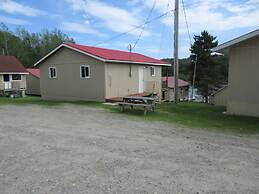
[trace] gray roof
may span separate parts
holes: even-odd
[[[212,49],[213,52],[221,52],[232,46],[241,42],[257,36],[259,36],[259,29],[258,29],[256,30],[255,30],[239,37],[235,38],[220,45]]]

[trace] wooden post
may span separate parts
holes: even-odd
[[[122,107],[124,106],[120,104],[119,106],[120,108],[120,112],[123,112],[124,107]]]
[[[174,21],[174,77],[175,81],[174,88],[174,100],[177,105],[178,102],[178,73],[179,69],[178,52],[178,43],[179,25],[179,0],[175,0],[175,4]]]
[[[144,114],[146,117],[147,111],[146,106],[144,106]]]

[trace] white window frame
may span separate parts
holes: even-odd
[[[150,69],[150,73],[151,77],[155,77],[156,75],[155,71],[155,67],[153,66],[151,66]],[[152,72],[152,68],[153,70],[153,75]]]
[[[9,80],[15,82],[17,81],[18,82],[22,81],[22,74],[10,74],[9,77],[10,75]],[[18,80],[14,80],[12,76],[14,75],[21,75],[21,79]]]
[[[56,79],[57,77],[57,68],[55,66],[51,66],[50,68],[49,66],[49,78],[52,79]],[[51,69],[55,69],[55,76],[51,77]]]
[[[80,65],[80,78],[83,79],[89,79],[91,74],[90,71],[90,65]],[[82,77],[82,70],[81,72],[82,68],[83,67],[87,67],[88,69],[88,76],[84,77]]]

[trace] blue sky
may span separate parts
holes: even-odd
[[[150,19],[154,18],[174,8],[174,0],[44,0],[40,1],[36,0],[0,0],[0,22],[4,22],[12,31],[18,26],[22,26],[31,32],[37,32],[44,28],[51,29],[57,28],[75,39],[78,44],[94,45],[98,44],[99,47],[103,47],[123,50],[127,50],[128,44],[134,44],[142,30],[136,29],[128,34],[115,39],[111,41],[107,40],[136,26],[142,25],[146,20],[151,10],[153,10],[151,14]],[[259,26],[259,0],[185,0],[187,19],[191,35],[198,34],[205,29],[218,38],[220,43],[258,28]],[[173,13],[170,13],[165,16],[146,25],[139,42],[134,49],[134,52],[138,52],[158,58],[172,57],[173,50],[172,46],[173,26]],[[180,43],[179,52],[181,58],[189,56],[189,48],[190,43],[184,18],[182,6],[182,0],[180,0]]]

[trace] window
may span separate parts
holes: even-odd
[[[150,67],[150,72],[152,77],[156,76],[155,75],[155,67]]]
[[[10,77],[9,74],[5,74],[3,75],[4,81],[5,82],[9,82],[10,81]]]
[[[56,67],[49,67],[49,78],[56,78],[57,76],[56,71]]]
[[[83,78],[90,78],[90,69],[89,65],[81,65],[80,68],[80,77]]]
[[[12,80],[15,80],[20,81],[21,79],[21,74],[12,74]]]

